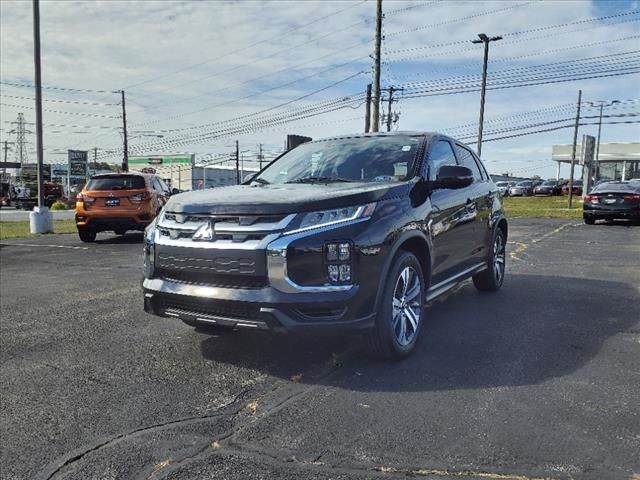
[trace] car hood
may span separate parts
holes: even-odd
[[[408,191],[409,182],[399,183],[339,183],[317,184],[242,185],[214,188],[183,193],[170,197],[165,209],[170,212],[192,214],[202,214],[275,215],[335,208],[368,203],[382,200],[388,197],[404,194]]]

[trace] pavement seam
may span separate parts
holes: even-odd
[[[213,418],[220,417],[232,416],[238,413],[225,413],[220,411],[227,409],[232,405],[239,402],[241,397],[247,395],[251,390],[245,389],[234,397],[234,399],[218,408],[215,412],[202,415],[181,418],[142,427],[135,429],[103,439],[94,442],[88,446],[81,447],[66,455],[50,463],[40,474],[36,475],[35,480],[49,480],[55,477],[63,468],[67,467],[80,460],[86,455],[119,441],[152,431],[160,430],[166,427],[171,427],[183,424],[186,425]]]

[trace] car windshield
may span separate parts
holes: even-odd
[[[554,186],[556,185],[556,181],[554,180],[548,180],[542,183],[543,186]]]
[[[265,169],[253,182],[264,184],[301,183],[360,182],[394,182],[406,180],[412,169],[423,136],[393,135],[389,136],[365,137],[334,139],[305,143],[288,152]]]
[[[496,186],[501,187],[509,186],[509,183],[504,181],[501,181],[496,183]]]
[[[523,187],[527,187],[532,185],[532,182],[528,181],[524,182],[520,182],[515,186]]]
[[[117,176],[95,177],[88,182],[86,189],[92,191],[118,190],[141,189],[145,188],[145,182],[143,177],[138,175],[119,175]]]

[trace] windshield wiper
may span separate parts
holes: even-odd
[[[354,182],[354,180],[338,177],[319,176],[317,177],[305,177],[294,180],[289,181],[285,183],[320,183],[343,182]]]

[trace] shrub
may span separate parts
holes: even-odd
[[[67,204],[64,202],[60,200],[57,200],[51,205],[50,210],[67,210],[68,208]]]

